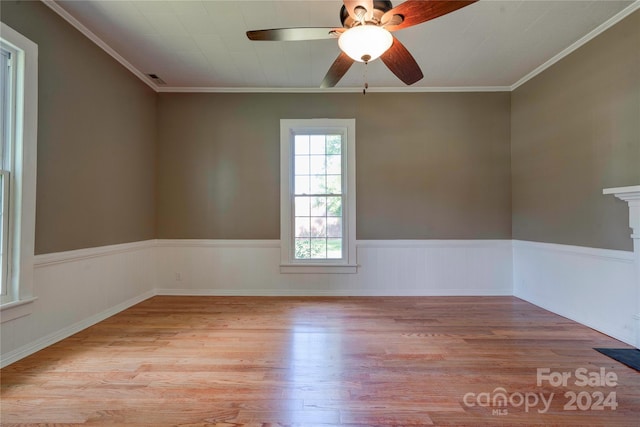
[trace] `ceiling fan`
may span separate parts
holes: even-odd
[[[357,0],[345,0],[340,12],[341,28],[317,27],[304,27],[256,30],[247,32],[248,39],[256,41],[298,41],[337,38],[341,53],[331,66],[320,87],[325,88],[334,87],[346,73],[355,61],[366,63],[380,57],[387,67],[405,84],[410,85],[423,78],[423,73],[411,54],[391,32],[413,26],[439,17],[471,4],[479,0],[408,0],[393,8],[391,1]]]

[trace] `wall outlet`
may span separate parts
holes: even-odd
[[[175,279],[176,281],[180,281],[182,280],[182,276],[181,273],[177,272],[175,274]]]

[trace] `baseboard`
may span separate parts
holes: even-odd
[[[253,296],[295,296],[353,296],[346,293],[338,291],[327,292],[310,290],[297,290],[293,289],[289,290],[277,289],[241,290],[237,289],[183,289],[177,288],[173,289],[164,288],[160,289],[156,289],[156,294],[163,296],[244,296],[248,297]]]
[[[155,295],[155,291],[148,291],[148,292],[114,306],[104,311],[89,317],[62,329],[48,335],[7,353],[3,353],[0,362],[0,367],[4,367],[58,342],[75,334],[112,316]]]
[[[315,296],[324,297],[332,297],[395,296],[513,296],[512,289],[479,291],[476,289],[448,289],[445,291],[434,291],[429,294],[422,293],[409,294],[405,293],[401,295],[394,292],[381,292],[377,293],[367,292],[358,292],[342,290],[332,290],[328,291],[316,290],[292,289],[288,290],[280,289],[242,290],[234,289],[173,289],[161,288],[163,289],[156,289],[156,295],[165,296],[263,296],[267,297],[271,296],[275,297],[279,296],[294,297],[311,297]]]

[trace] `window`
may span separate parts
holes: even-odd
[[[352,273],[356,271],[355,236],[355,119],[312,119],[308,120],[281,120],[281,272],[340,273]]]
[[[0,24],[0,135],[2,139],[0,145],[0,258],[1,264],[0,291],[0,306],[3,322],[24,315],[25,311],[17,308],[33,300],[32,289],[35,223],[36,149],[37,127],[37,45],[3,23]]]

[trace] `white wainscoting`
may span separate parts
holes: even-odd
[[[28,315],[2,322],[1,329],[1,346],[2,352],[0,363],[3,367],[52,344],[154,295],[155,281],[155,258],[153,241],[146,241],[35,256],[34,281],[34,295],[37,299],[31,303],[33,307]]]
[[[354,274],[281,274],[279,270],[280,260],[280,245],[278,240],[158,240],[157,245],[157,293],[175,295],[324,295],[332,296],[433,295],[512,295],[511,240],[447,240],[357,241],[358,272]]]
[[[634,277],[634,261],[633,252],[581,247],[565,245],[513,240],[513,251],[514,295],[545,309],[578,322],[632,345],[635,341],[634,330],[634,316],[638,311]]]
[[[30,314],[1,322],[1,367],[14,362],[154,295],[317,295],[321,296],[446,295],[514,295],[548,310],[586,325],[630,344],[634,342],[633,317],[639,310],[635,299],[633,253],[544,243],[504,240],[437,240],[357,241],[358,272],[354,274],[280,274],[280,246],[278,240],[157,240],[36,256],[33,295],[38,298],[31,303]]]

